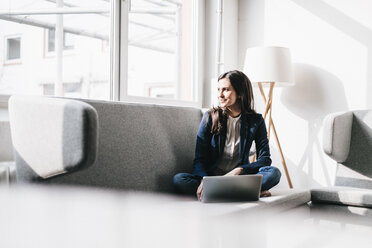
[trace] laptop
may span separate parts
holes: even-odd
[[[258,200],[260,195],[261,189],[262,179],[262,175],[239,175],[237,176],[207,176],[203,177],[203,187],[202,202],[220,202],[243,201],[254,201]]]

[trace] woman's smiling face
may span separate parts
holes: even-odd
[[[229,109],[232,108],[236,108],[235,104],[237,104],[236,99],[237,101],[237,94],[233,87],[232,86],[230,80],[227,78],[223,78],[218,81],[218,85],[217,89],[218,93],[218,98],[220,105],[220,107]]]

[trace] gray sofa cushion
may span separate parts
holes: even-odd
[[[94,108],[84,102],[64,99],[28,96],[12,96],[9,101],[9,115],[11,127],[12,138],[15,154],[17,173],[17,181],[21,182],[32,181],[42,181],[49,178],[69,172],[75,171],[87,167],[93,163],[96,159],[97,139],[97,114]]]
[[[317,203],[329,203],[346,205],[357,206],[367,207],[372,208],[372,190],[359,189],[347,187],[333,187],[331,188],[319,188],[311,190],[311,198],[312,202]]]

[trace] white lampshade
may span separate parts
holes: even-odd
[[[258,82],[266,83],[271,82],[275,82],[275,86],[285,86],[294,85],[293,67],[292,66],[290,51],[288,48],[280,47],[253,47],[247,49],[245,59],[244,72],[254,85]]]

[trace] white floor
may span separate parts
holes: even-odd
[[[202,248],[209,247],[213,248],[226,247],[258,247],[262,248],[323,247],[348,248],[371,247],[372,241],[372,211],[364,208],[316,205],[312,206],[305,205],[285,212],[254,211],[250,214],[241,214],[221,213],[221,216],[206,216],[206,212],[188,208],[181,204],[176,204],[173,198],[165,196],[154,196],[102,191],[93,191],[81,189],[51,189],[45,190],[27,188],[26,190],[6,190],[0,191],[0,247],[137,247],[172,247]]]
[[[284,247],[288,248],[295,247],[299,247],[303,248],[310,247],[333,247],[337,248],[364,247],[371,247],[372,241],[372,209],[334,205],[315,205],[305,206],[284,213],[271,219],[267,226],[267,247]]]

